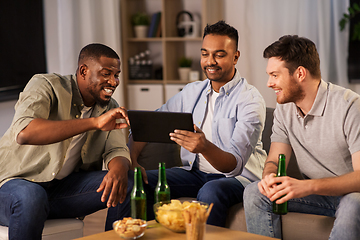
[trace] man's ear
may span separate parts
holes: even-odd
[[[239,59],[240,55],[240,51],[237,51],[234,56],[234,65],[236,65],[236,64]]]
[[[86,76],[88,71],[88,68],[86,64],[81,64],[79,67],[79,74],[84,80]]]
[[[296,78],[300,81],[298,82],[302,82],[305,79],[307,75],[307,71],[306,68],[302,67],[304,66],[299,66],[296,70],[295,72],[296,76]]]

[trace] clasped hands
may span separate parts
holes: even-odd
[[[276,177],[276,174],[272,173],[263,177],[263,178],[258,184],[259,191],[264,195],[269,198],[270,201],[276,201],[277,204],[281,204],[291,199],[304,197],[310,195],[309,188],[306,180],[299,180],[288,176]]]

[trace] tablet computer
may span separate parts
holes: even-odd
[[[176,143],[170,139],[169,133],[174,132],[175,129],[194,131],[192,115],[191,113],[173,112],[149,111],[132,110],[128,110],[128,114],[132,136],[134,141],[148,142],[169,143]]]

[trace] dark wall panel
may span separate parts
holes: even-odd
[[[13,99],[17,99],[19,93],[34,74],[46,72],[45,45],[44,36],[43,5],[42,0],[0,0],[0,101]]]

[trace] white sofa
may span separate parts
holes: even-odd
[[[43,240],[69,240],[82,237],[83,235],[83,228],[84,224],[82,220],[77,219],[73,218],[69,218],[67,219],[51,219],[46,221],[45,224],[43,232],[42,237]],[[0,226],[0,240],[8,240],[8,227],[2,226]]]

